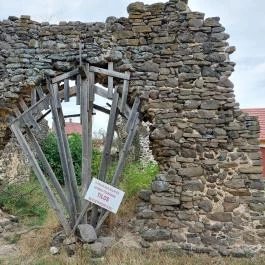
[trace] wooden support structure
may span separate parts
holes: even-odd
[[[44,91],[41,86],[32,89],[31,96],[31,106],[27,106],[22,97],[18,101],[19,108],[14,108],[15,118],[11,124],[11,128],[28,158],[43,190],[46,194],[52,207],[56,213],[67,235],[74,233],[79,223],[86,223],[90,221],[98,233],[109,212],[82,199],[86,193],[90,184],[92,177],[92,148],[93,110],[96,109],[109,115],[106,137],[98,175],[96,177],[102,181],[107,181],[107,174],[110,164],[110,157],[117,117],[120,115],[128,119],[126,126],[128,136],[120,154],[117,167],[111,181],[109,181],[111,185],[117,186],[125,164],[126,158],[134,137],[139,121],[139,114],[140,100],[137,96],[131,109],[127,104],[130,74],[129,72],[122,73],[115,71],[112,62],[108,62],[108,69],[101,68],[82,63],[81,44],[80,47],[80,66],[71,71],[46,80],[47,89]],[[58,148],[61,162],[65,186],[64,189],[58,181],[55,174],[34,134],[31,129],[40,129],[38,122],[48,115],[50,112],[53,118],[53,126],[56,132]],[[78,188],[71,154],[65,129],[65,117],[77,117],[79,115],[82,122],[82,170],[81,175],[82,183],[82,187]],[[72,114],[63,116],[62,101],[68,102],[71,96],[76,96],[76,104],[80,106],[80,114]],[[113,102],[109,104],[110,109],[95,104],[95,94]],[[95,74],[107,75],[108,83],[107,88],[101,85],[95,84]],[[122,91],[118,93],[116,88],[114,88],[114,78],[123,86]],[[76,80],[76,86],[70,88],[69,79]],[[36,158],[31,149],[32,146],[35,150]],[[32,145],[29,145],[26,139],[30,139]],[[46,177],[48,178],[53,188],[50,187]],[[39,115],[43,110],[47,111],[43,114]],[[43,165],[41,169],[39,162]],[[38,117],[34,116],[38,113]],[[27,138],[22,134],[26,134]]]
[[[25,138],[19,128],[14,124],[13,125],[12,123],[11,128],[24,152],[27,156],[35,174],[42,188],[45,192],[49,201],[51,206],[57,215],[67,235],[70,235],[71,229],[69,224],[66,219],[64,215],[63,210],[60,206],[43,173],[40,167]]]

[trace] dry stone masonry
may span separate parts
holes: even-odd
[[[134,231],[142,237],[142,246],[147,247],[154,245],[166,250],[182,249],[190,251],[227,255],[232,254],[237,256],[250,255],[264,249],[265,215],[264,181],[261,177],[261,168],[259,148],[259,126],[257,120],[242,113],[236,103],[232,84],[229,77],[234,70],[235,64],[229,60],[229,55],[236,50],[227,43],[228,36],[218,17],[205,18],[203,13],[193,12],[189,9],[185,0],[172,0],[166,3],[149,5],[139,2],[128,5],[128,18],[120,18],[110,17],[103,23],[60,22],[58,26],[32,21],[29,16],[10,17],[0,23],[0,120],[0,143],[2,147],[7,141],[9,132],[7,128],[13,106],[20,95],[27,99],[31,87],[43,81],[46,75],[53,76],[61,72],[68,71],[79,63],[79,43],[82,42],[82,60],[93,65],[106,66],[108,61],[113,61],[115,69],[122,71],[131,70],[131,78],[128,105],[138,93],[142,98],[142,119],[150,123],[150,143],[153,154],[162,171],[151,184],[151,191],[142,191],[140,195],[143,201],[137,208],[137,215],[133,223]]]

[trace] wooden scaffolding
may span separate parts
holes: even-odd
[[[21,96],[19,99],[18,105],[14,110],[15,118],[11,123],[10,127],[17,139],[23,151],[26,155],[39,182],[67,235],[74,234],[78,224],[90,222],[97,232],[110,212],[83,199],[92,179],[92,121],[93,109],[109,114],[106,137],[98,175],[97,178],[102,181],[106,181],[106,176],[110,160],[111,149],[117,117],[120,114],[127,118],[126,131],[128,132],[128,136],[119,155],[118,163],[110,183],[113,187],[118,185],[121,174],[125,164],[127,154],[132,143],[139,121],[139,115],[140,101],[139,96],[135,98],[132,108],[128,108],[127,102],[130,74],[130,72],[121,73],[113,70],[113,62],[108,62],[108,69],[99,68],[94,66],[86,65],[82,65],[71,71],[46,80],[46,85],[35,88],[31,91],[31,106],[27,105]],[[64,124],[64,116],[62,106],[62,101],[68,102],[71,96],[76,96],[76,104],[80,106],[80,120],[82,124],[82,182],[81,187],[78,187],[72,159],[66,134]],[[63,174],[65,186],[61,186],[32,130],[37,132],[41,130],[39,122],[50,113],[52,114],[53,122],[56,135]],[[95,94],[107,99],[112,100],[111,108],[107,109],[95,104]],[[108,88],[95,83],[95,74],[107,75]],[[113,78],[118,79],[124,85],[120,94],[114,86]],[[75,86],[70,87],[69,79],[76,80]]]

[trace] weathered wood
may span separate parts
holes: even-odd
[[[124,80],[122,94],[122,96],[120,110],[123,114],[125,110],[125,105],[127,101],[128,94],[129,80]],[[126,75],[130,77],[130,72],[126,72]]]
[[[126,157],[128,153],[129,149],[131,145],[137,129],[138,119],[139,113],[136,113],[133,119],[133,122],[130,129],[128,136],[121,152],[120,153],[119,159],[114,175],[112,180],[111,185],[116,186],[118,182],[120,177],[126,161]]]
[[[89,84],[88,79],[84,79],[86,80],[81,80],[81,96],[82,94],[81,103],[81,111],[80,113],[82,121],[82,183],[83,185],[87,183],[88,181],[88,175],[90,171],[89,167],[91,166],[89,163],[89,154],[90,156],[89,147],[89,129],[88,106],[88,88]]]
[[[109,162],[110,158],[112,142],[113,142],[114,133],[115,129],[116,121],[118,113],[118,107],[117,109],[119,94],[115,90],[113,97],[113,98],[108,124],[107,130],[105,143],[99,171],[98,178],[99,179],[103,181],[105,181],[105,179]]]
[[[72,223],[76,222],[75,221],[75,217],[77,213],[76,204],[74,196],[70,178],[71,178],[70,172],[69,165],[66,153],[66,144],[64,140],[63,134],[62,127],[60,124],[60,118],[58,113],[58,109],[56,106],[56,97],[54,94],[55,90],[51,87],[50,91],[51,95],[51,107],[53,119],[53,122],[58,142],[57,141],[58,147],[58,149],[62,166],[63,173],[64,177],[64,181],[66,188],[68,197],[68,201],[71,209],[70,218]]]
[[[107,99],[108,99],[108,91],[102,87],[98,85],[95,84],[93,87],[94,87],[94,90],[95,94],[96,94]]]
[[[76,105],[80,105],[81,88],[81,75],[77,75],[76,80]]]
[[[69,102],[69,95],[70,97],[69,92],[70,94],[69,87],[69,79],[64,79],[64,100],[65,102]]]
[[[126,73],[122,73],[115,71],[111,71],[107,69],[100,68],[92,66],[90,66],[90,71],[97,73],[103,74],[114,77],[118,78],[123,79],[129,80],[130,77]]]
[[[78,74],[79,73],[79,69],[78,68],[71,71],[57,76],[51,79],[52,84],[53,83],[57,83],[63,81],[65,79],[70,78]]]
[[[73,163],[69,145],[68,143],[67,134],[66,136],[64,125],[63,126],[64,120],[62,108],[59,108],[58,111],[59,119],[63,121],[60,125],[61,125],[62,137],[64,143],[65,151],[65,152],[67,159],[69,170],[70,182],[73,192],[74,199],[76,207],[77,213],[79,213],[81,206],[81,204],[79,192],[77,184],[77,180],[76,177]]]
[[[37,87],[37,92],[39,99],[39,100],[45,98],[46,96],[44,92],[43,91],[42,87],[40,86]],[[48,104],[47,100],[44,100],[43,102],[45,110],[48,110],[49,108],[49,102]]]
[[[36,138],[29,128],[27,126],[25,129],[27,134],[33,145],[35,149],[36,154],[41,163],[43,167],[50,179],[63,204],[63,205],[67,210],[68,214],[70,214],[71,210],[70,210],[68,201],[64,191],[62,188],[55,175],[41,148]]]
[[[108,76],[108,98],[111,99],[112,99],[113,93],[113,78],[112,76]],[[108,65],[108,69],[109,71],[113,71],[113,62],[109,62]]]
[[[95,78],[95,74],[93,72],[89,72],[89,82],[88,97],[89,97],[88,102],[88,109],[89,107],[90,109],[89,104],[92,104],[95,98],[94,90]]]
[[[37,101],[37,97],[36,90],[34,87],[32,90],[31,88],[31,105],[35,105]]]
[[[22,116],[22,118],[27,125],[27,123],[31,126],[37,131],[41,131],[41,128],[33,116],[31,112],[28,112]],[[28,108],[25,102],[22,98],[21,96],[18,101],[18,102],[20,106],[24,112],[28,110]]]
[[[107,170],[109,164],[111,151],[112,142],[113,142],[114,133],[118,111],[118,107],[117,109],[119,95],[115,89],[115,91],[113,97],[113,99],[109,118],[106,137],[103,153],[99,170],[98,179],[105,181]],[[97,222],[98,216],[98,207],[97,205],[93,205],[92,209],[91,220],[91,225],[95,226]]]
[[[15,124],[11,124],[11,128],[24,152],[27,156],[35,174],[38,179],[39,182],[48,199],[51,206],[57,215],[67,235],[70,235],[71,231],[70,226],[65,217],[63,211],[60,206],[46,179],[38,163],[27,142],[21,131],[19,129]]]
[[[131,128],[133,120],[138,109],[140,104],[140,98],[138,97],[136,97],[134,101],[134,103],[132,108],[128,119],[125,127],[127,133],[128,131],[129,133],[129,128]]]
[[[83,178],[82,189],[82,195],[84,196],[85,192],[86,193],[92,178],[92,148],[92,124],[93,110],[94,92],[93,88],[94,82],[94,74],[89,72],[89,68],[88,64],[86,68],[87,80],[87,84],[88,88],[87,93],[87,105],[84,107],[88,110],[86,111],[84,110],[85,117],[86,121],[86,135],[85,133],[86,141],[86,149],[87,147],[86,154],[87,154],[85,164],[86,162],[86,176],[84,172]],[[83,140],[84,142],[84,137]]]

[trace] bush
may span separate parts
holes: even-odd
[[[126,166],[124,171],[122,175],[121,181],[119,186],[125,193],[125,195],[127,199],[137,194],[141,189],[148,188],[151,182],[159,171],[158,165],[155,163],[150,163],[146,165],[144,165],[138,162],[134,162],[136,163],[131,163]]]
[[[55,174],[60,183],[64,185],[64,181],[62,168],[58,148],[57,143],[57,139],[55,133],[49,133],[46,139],[43,141],[42,146],[43,151]],[[71,154],[75,171],[76,176],[78,185],[82,184],[81,183],[82,158],[82,137],[78,134],[74,133],[69,136],[68,139]],[[101,154],[99,150],[93,147],[92,154],[93,157],[92,162],[92,175],[95,176],[97,175],[101,157]]]

